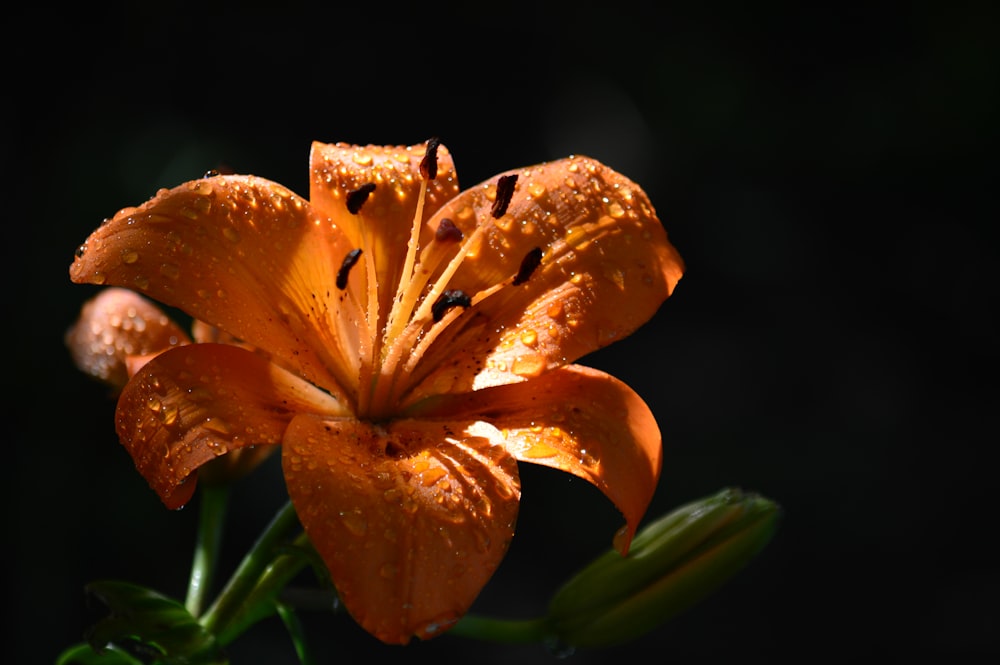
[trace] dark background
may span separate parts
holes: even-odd
[[[644,186],[689,268],[675,295],[640,333],[584,360],[625,380],[649,401],[664,430],[664,471],[649,516],[730,485],[758,492],[782,504],[784,515],[776,538],[738,577],[703,603],[630,646],[572,655],[568,663],[609,662],[651,652],[667,662],[829,662],[876,656],[900,662],[919,655],[972,663],[1000,655],[1000,568],[993,542],[997,397],[996,269],[997,129],[1000,119],[1000,17],[995,3],[869,3],[856,7],[714,1],[640,10],[623,3],[444,5],[413,3],[404,14],[375,2],[353,9],[306,10],[291,2],[243,11],[217,3],[111,12],[22,8],[8,11],[5,61],[5,275],[12,306],[4,320],[13,375],[4,393],[4,421],[14,427],[5,461],[4,661],[50,663],[95,618],[84,603],[85,582],[116,576],[183,598],[197,508],[168,513],[142,481],[113,435],[113,400],[72,368],[61,337],[94,289],[70,284],[67,271],[76,247],[105,216],[218,166],[270,178],[306,195],[309,141],[411,144],[439,135],[453,154],[464,187],[505,170],[579,152],[602,160]],[[563,474],[525,467],[519,532],[505,562],[473,610],[525,619],[542,611],[548,595],[570,572],[607,546],[620,518],[594,489]],[[343,617],[307,616],[307,625],[322,663],[343,662],[344,649],[366,658],[552,662],[543,648],[488,645],[450,636],[405,648],[383,647]],[[236,558],[283,501],[280,476],[267,466],[235,490],[226,556]],[[234,663],[294,663],[294,654],[276,621],[233,645]]]

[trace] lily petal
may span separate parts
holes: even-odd
[[[311,152],[310,200],[315,208],[331,219],[348,236],[353,247],[364,248],[367,255],[364,260],[371,259],[377,273],[379,322],[375,330],[382,330],[396,294],[394,286],[399,283],[418,206],[421,184],[428,183],[420,218],[427,219],[445,203],[459,193],[459,187],[451,155],[442,144],[437,149],[437,174],[433,180],[425,181],[420,172],[420,164],[426,152],[426,144],[411,146],[351,145],[343,143],[329,144],[314,141]],[[374,187],[354,214],[348,210],[348,196],[366,185]],[[424,227],[420,245],[426,244],[432,232]]]
[[[315,213],[310,204],[276,183],[250,176],[216,176],[193,181],[170,190],[162,190],[143,206],[122,210],[96,230],[79,250],[69,272],[73,281],[122,286],[135,289],[217,327],[279,358],[282,365],[332,392],[358,383],[358,329],[365,316],[357,304],[357,289],[338,290],[334,287],[338,266],[351,248],[345,235]]]
[[[587,480],[601,490],[621,511],[627,522],[625,531],[616,536],[615,546],[625,554],[655,490],[661,468],[661,434],[653,414],[639,395],[621,381],[601,371],[578,365],[569,365],[527,382],[494,387],[460,395],[442,396],[421,406],[422,417],[480,418],[495,427],[491,439],[519,460],[560,469]]]
[[[157,306],[133,291],[119,288],[111,288],[103,290],[83,305],[79,318],[66,333],[65,340],[76,366],[85,373],[112,386],[117,391],[123,387],[131,374],[128,369],[129,358],[155,354],[175,346],[190,343],[189,336]]]
[[[578,156],[504,174],[517,176],[515,190],[505,213],[495,220],[492,215],[497,190],[494,180],[463,192],[434,216],[431,227],[448,217],[469,237],[476,226],[486,225],[478,241],[463,245],[464,259],[447,286],[472,296],[472,304],[429,348],[414,369],[408,403],[442,392],[461,392],[524,380],[575,360],[629,334],[649,319],[673,290],[685,268],[645,193],[637,184],[593,159]],[[540,253],[540,263],[533,269],[527,264]]]
[[[194,470],[226,453],[233,455],[256,446],[265,448],[253,454],[266,454],[266,448],[280,442],[285,429],[295,414],[301,412],[343,415],[344,406],[328,394],[251,352],[232,345],[206,343],[183,346],[161,354],[147,363],[124,388],[116,412],[117,432],[140,472],[168,508],[176,508],[186,504],[194,490]]]
[[[327,566],[344,605],[358,623],[383,642],[404,644],[414,636],[427,639],[443,632],[464,614],[500,563],[513,533],[520,494],[516,460],[475,432],[475,423],[397,420],[382,427],[354,420],[299,416],[291,422],[282,447],[282,460],[288,490],[305,530]]]

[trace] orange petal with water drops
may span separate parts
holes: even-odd
[[[81,247],[69,271],[73,281],[122,286],[135,289],[159,301],[178,308],[280,358],[282,365],[330,390],[357,383],[359,331],[365,318],[357,303],[358,291],[365,289],[363,275],[349,282],[353,287],[342,291],[335,287],[337,273],[350,247],[347,238],[325,219],[316,216],[310,204],[278,184],[250,176],[216,176],[194,181],[161,192],[138,208],[126,208],[100,226]]]
[[[66,333],[65,340],[76,366],[87,374],[112,386],[116,391],[121,389],[129,379],[128,358],[158,353],[178,345],[190,343],[189,336],[156,305],[133,291],[119,288],[109,288],[103,290],[85,303],[77,320]]]
[[[425,180],[419,171],[426,152],[426,143],[410,146],[351,145],[343,143],[329,144],[314,141],[311,152],[310,200],[317,210],[328,216],[350,239],[354,247],[364,247],[363,261],[371,260],[377,275],[380,324],[377,329],[381,330],[396,293],[417,211],[421,185]],[[428,181],[419,225],[421,245],[426,244],[432,232],[422,223],[459,192],[452,156],[443,145],[439,145],[436,154],[436,176]],[[373,190],[365,194],[363,188],[372,186]]]
[[[614,544],[625,552],[655,491],[661,468],[661,433],[653,415],[643,400],[627,385],[604,372],[578,365],[568,365],[526,382],[493,387],[461,395],[441,396],[422,405],[421,417],[480,418],[494,427],[492,439],[519,460],[560,469],[587,480],[601,490],[623,514],[628,524]]]
[[[280,442],[286,427],[297,412],[344,414],[343,406],[330,395],[251,352],[232,345],[206,343],[183,346],[166,352],[149,361],[126,385],[119,400],[116,415],[117,432],[141,474],[170,509],[185,504],[194,490],[194,471],[211,460],[254,446],[271,446]]]
[[[683,264],[643,190],[628,178],[588,157],[573,157],[507,173],[518,177],[507,211],[495,220],[491,214],[496,194],[495,180],[467,191],[440,210],[430,224],[435,227],[445,216],[461,227],[467,239],[461,264],[447,286],[472,296],[472,305],[423,353],[410,380],[414,387],[408,403],[436,393],[455,392],[520,381],[570,362],[626,336],[648,320],[671,293],[683,273]],[[476,226],[484,226],[478,239],[470,239]],[[533,258],[541,260],[532,270]]]
[[[513,534],[520,494],[516,460],[475,431],[476,423],[396,420],[381,426],[356,421],[300,416],[290,423],[282,448],[282,460],[288,491],[310,540],[325,562],[344,605],[358,623],[384,643],[405,644],[414,636],[424,639],[443,633],[465,613],[502,560]]]

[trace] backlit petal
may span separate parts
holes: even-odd
[[[160,193],[141,207],[124,209],[96,230],[84,244],[70,270],[72,281],[125,286],[178,308],[280,358],[282,365],[330,390],[356,384],[358,371],[358,326],[364,317],[353,296],[355,289],[339,290],[335,287],[337,270],[350,248],[347,238],[327,221],[316,216],[308,203],[276,183],[250,176],[219,176],[193,181]]]
[[[626,550],[654,493],[661,467],[661,434],[654,417],[642,399],[624,383],[600,371],[578,365],[569,365],[527,382],[494,387],[462,395],[442,396],[424,404],[423,417],[481,418],[496,428],[491,439],[504,447],[519,460],[560,469],[585,479],[598,487],[626,517],[627,531],[616,545]]]
[[[194,470],[222,455],[255,446],[272,445],[280,442],[287,424],[297,412],[344,414],[343,406],[328,394],[249,351],[226,344],[191,344],[163,353],[146,364],[125,387],[119,400],[116,417],[118,435],[133,459],[139,471],[168,507],[175,508],[186,503],[194,489]]]
[[[633,182],[591,158],[574,157],[516,171],[517,184],[506,213],[496,220],[490,215],[496,194],[495,180],[466,191],[443,208],[429,224],[434,227],[444,217],[452,219],[469,238],[476,225],[488,225],[479,242],[471,242],[462,248],[466,256],[447,286],[473,296],[473,304],[430,347],[417,366],[411,381],[420,384],[411,392],[409,403],[433,394],[463,391],[524,380],[573,361],[634,331],[654,314],[680,279],[684,267],[645,193]],[[536,247],[542,251],[540,266],[524,275],[519,285],[509,283],[477,302],[476,296],[518,275],[526,258]]]
[[[372,259],[377,270],[379,324],[376,329],[381,331],[395,295],[410,238],[421,187],[420,163],[425,154],[425,145],[406,146],[352,145],[343,143],[329,144],[313,142],[311,154],[310,200],[315,208],[331,219],[351,240],[353,247],[363,248],[367,255],[362,260]],[[428,182],[421,219],[427,219],[446,202],[458,194],[459,188],[451,155],[444,146],[438,146],[436,178]],[[376,186],[354,215],[348,210],[347,199],[349,194],[368,184]],[[422,246],[430,239],[431,231],[425,228],[422,232]]]
[[[79,318],[66,333],[65,340],[77,367],[89,375],[110,385],[116,390],[122,389],[128,379],[128,358],[158,353],[178,345],[191,342],[189,336],[157,306],[133,291],[119,288],[107,288],[84,304]]]
[[[386,643],[406,643],[414,636],[427,639],[443,632],[463,615],[500,563],[513,533],[520,493],[516,461],[477,433],[473,422],[394,421],[382,427],[353,420],[339,420],[302,416],[291,422],[281,451],[288,491],[311,542],[323,558],[346,609],[369,632]]]

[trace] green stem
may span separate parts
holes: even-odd
[[[205,484],[202,489],[197,537],[185,605],[193,617],[199,616],[205,603],[205,599],[213,581],[220,547],[224,520],[229,494],[227,485]]]
[[[276,515],[261,534],[213,604],[201,618],[202,625],[209,631],[219,635],[240,612],[246,600],[254,591],[260,581],[262,575],[280,552],[280,546],[291,530],[298,526],[298,519],[292,503],[288,502]]]
[[[276,603],[276,609],[288,632],[291,638],[301,665],[316,665],[316,661],[311,654],[305,642],[305,632],[301,622],[293,609],[281,603]]]
[[[309,557],[304,553],[292,553],[279,556],[263,571],[254,587],[246,596],[238,612],[232,615],[225,625],[219,625],[221,632],[216,634],[221,645],[229,644],[253,624],[274,612],[276,608],[275,600],[288,584],[309,562]],[[304,548],[308,546],[308,537],[303,533],[293,541],[293,547]]]
[[[518,644],[540,643],[551,635],[546,617],[523,620],[508,620],[491,618],[472,615],[465,615],[454,627],[449,630],[449,635],[459,636],[497,643]]]

